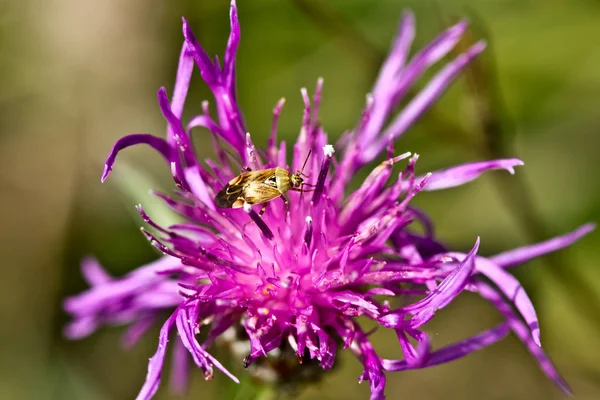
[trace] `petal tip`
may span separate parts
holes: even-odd
[[[232,30],[232,34],[236,34],[233,32],[239,33],[239,24],[236,0],[231,0],[230,7],[230,23]]]
[[[405,9],[402,13],[402,18],[404,23],[404,21],[411,22],[411,24],[414,20],[415,16],[413,11],[409,9]]]
[[[167,96],[167,92],[165,87],[160,87],[157,93],[159,99],[168,97]]]
[[[186,18],[182,16],[182,30],[184,37],[184,38],[187,43],[188,37],[188,36],[190,33],[189,23]],[[189,46],[188,49],[189,51]]]
[[[476,54],[477,54],[483,51],[487,46],[487,42],[485,40],[481,40],[479,41],[471,47],[471,53]]]
[[[582,225],[578,230],[579,235],[583,236],[588,234],[596,229],[596,224],[592,222]]]
[[[475,256],[478,252],[481,240],[480,241],[480,236],[477,236],[476,242],[475,243],[473,247],[466,257],[465,259]]]
[[[531,331],[533,340],[538,347],[542,347],[540,337],[540,329],[538,328],[536,328]]]
[[[467,28],[469,24],[469,21],[465,19],[461,19],[459,22],[449,28],[448,33],[453,36],[462,36]]]
[[[103,172],[101,178],[101,183],[104,183],[111,171],[111,167],[107,164],[105,164]]]

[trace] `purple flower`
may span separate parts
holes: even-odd
[[[534,307],[518,281],[507,270],[542,254],[566,247],[593,229],[591,224],[549,241],[486,258],[478,255],[479,238],[467,254],[449,251],[434,235],[432,224],[424,213],[409,204],[419,191],[449,188],[469,182],[487,170],[504,169],[512,173],[521,160],[507,159],[466,164],[415,177],[416,154],[391,155],[392,144],[427,110],[470,60],[485,48],[481,41],[446,64],[397,116],[393,113],[414,83],[429,67],[449,54],[467,27],[463,21],[448,29],[410,59],[408,55],[414,34],[414,17],[409,13],[404,14],[397,37],[356,126],[334,146],[317,120],[323,81],[319,80],[312,100],[305,89],[301,90],[305,105],[300,132],[290,162],[286,158],[286,143],[277,141],[277,123],[284,101],[275,106],[271,136],[265,149],[254,145],[244,123],[235,90],[235,58],[240,36],[236,5],[231,2],[231,32],[222,64],[207,55],[183,20],[184,39],[175,86],[170,100],[164,87],[158,91],[159,107],[168,124],[167,140],[146,134],[128,135],[117,141],[109,154],[102,180],[108,176],[119,151],[134,144],[147,144],[159,152],[167,161],[178,189],[173,195],[155,193],[171,208],[186,218],[186,223],[161,228],[138,206],[139,212],[152,231],[142,231],[165,256],[118,279],[110,277],[95,260],[84,260],[82,268],[90,289],[65,301],[65,308],[75,319],[65,330],[69,338],[82,338],[104,324],[128,324],[124,342],[131,346],[166,309],[171,313],[160,332],[158,349],[148,364],[148,375],[137,399],[150,399],[158,388],[170,337],[173,341],[173,377],[176,390],[184,387],[190,358],[203,371],[206,379],[211,379],[215,367],[237,381],[207,350],[216,341],[240,334],[250,342],[243,363],[246,368],[262,357],[282,351],[295,354],[299,360],[317,362],[323,370],[333,368],[337,350],[349,348],[365,367],[359,381],[369,380],[372,399],[384,399],[385,372],[424,368],[454,360],[498,341],[512,330],[525,344],[545,373],[567,393],[569,389],[540,347],[540,331]],[[214,200],[216,194],[245,167],[255,170],[279,167],[298,171],[310,153],[304,172],[312,188],[284,193],[289,203],[276,199],[269,202],[265,213],[261,216],[247,203],[242,209],[218,208]],[[501,325],[452,345],[433,351],[423,326],[464,290],[476,292],[492,303],[506,319]],[[386,360],[376,353],[357,319],[360,315],[371,319],[382,327],[395,330],[404,355],[402,360]],[[201,113],[185,124],[180,120],[194,65],[215,96],[215,114],[205,101]],[[189,134],[194,127],[206,127],[213,136],[217,161],[198,162]],[[349,194],[349,185],[355,173],[387,150],[387,159],[374,168],[359,188]],[[401,307],[392,306],[395,297],[423,295],[417,302]],[[394,164],[406,165],[397,177],[392,177]]]

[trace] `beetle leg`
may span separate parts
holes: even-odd
[[[282,194],[281,197],[281,198],[284,203],[284,220],[285,222],[287,218],[287,214],[289,213],[289,201],[286,197],[286,196]]]
[[[247,173],[251,171],[251,168],[247,166],[243,166],[241,170],[241,174]]]

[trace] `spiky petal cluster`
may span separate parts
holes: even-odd
[[[222,65],[207,55],[184,20],[184,41],[173,95],[170,100],[164,87],[158,91],[159,106],[168,124],[167,140],[146,134],[129,135],[117,141],[108,158],[102,180],[107,177],[119,151],[134,144],[148,144],[167,160],[178,188],[175,196],[157,193],[167,205],[185,217],[186,223],[164,228],[154,223],[141,207],[137,208],[154,233],[144,230],[151,243],[164,253],[164,258],[114,280],[93,260],[83,262],[83,273],[92,288],[67,300],[64,308],[75,317],[65,332],[72,338],[86,336],[105,323],[131,324],[126,334],[127,343],[134,343],[164,309],[172,312],[160,331],[158,350],[149,362],[148,375],[137,399],[150,399],[158,387],[170,336],[174,341],[174,379],[184,383],[189,358],[211,379],[214,366],[238,381],[206,350],[229,328],[242,325],[251,347],[244,361],[245,367],[286,343],[299,356],[318,360],[324,370],[333,367],[337,350],[349,347],[365,367],[360,380],[369,380],[372,400],[384,398],[385,372],[422,368],[456,359],[500,340],[511,330],[524,342],[548,376],[565,391],[569,390],[541,349],[537,317],[530,299],[507,269],[539,255],[565,247],[592,229],[588,224],[567,235],[543,243],[487,258],[478,255],[479,238],[467,254],[448,251],[434,236],[432,225],[423,213],[408,203],[420,191],[455,187],[474,179],[486,170],[503,169],[510,171],[522,161],[511,159],[471,163],[417,177],[414,171],[417,155],[388,155],[387,160],[375,167],[357,190],[347,194],[350,181],[357,171],[387,149],[432,104],[464,66],[485,47],[479,42],[440,69],[426,86],[398,115],[391,115],[417,78],[451,51],[466,28],[464,21],[450,28],[409,59],[408,54],[414,34],[413,16],[407,12],[402,19],[400,30],[356,128],[348,132],[334,147],[317,121],[322,83],[320,79],[311,102],[306,90],[301,90],[305,105],[300,132],[290,162],[286,159],[286,143],[277,141],[277,122],[284,100],[275,107],[272,133],[265,150],[254,147],[235,98],[235,56],[240,36],[236,6],[231,4],[231,32]],[[214,204],[215,194],[245,166],[255,170],[276,167],[299,168],[311,151],[305,171],[314,186],[312,192],[288,192],[289,208],[279,199],[272,200],[262,218],[251,205],[240,209],[219,209]],[[490,302],[506,317],[503,324],[453,345],[433,351],[423,325],[464,290],[475,291]],[[401,360],[382,359],[375,351],[355,318],[360,316],[368,317],[383,327],[395,330],[405,357]],[[181,117],[194,63],[215,97],[216,119],[204,102],[201,114],[184,124]],[[202,126],[213,134],[217,160],[200,164],[190,142],[191,129]],[[424,296],[415,303],[397,308],[387,301],[407,294]],[[407,164],[394,180],[395,164]],[[238,159],[229,159],[224,147],[232,148]],[[415,220],[425,229],[410,229]],[[202,330],[205,340],[199,344],[197,334]]]

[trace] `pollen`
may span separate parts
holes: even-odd
[[[265,307],[262,307],[257,309],[258,314],[263,315],[269,315],[270,311],[269,309]]]

